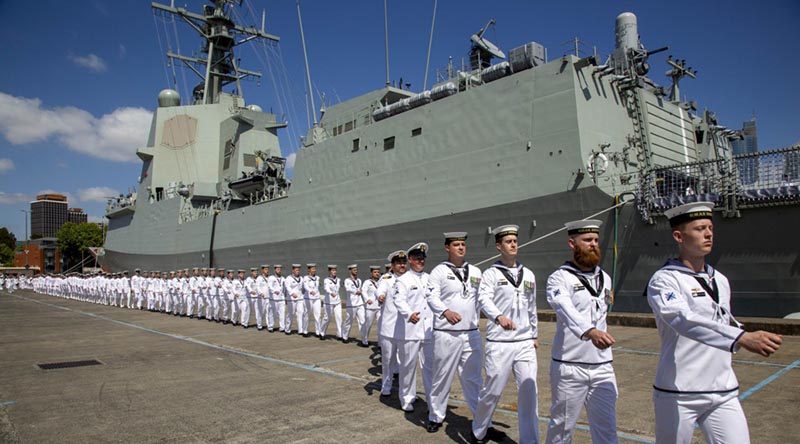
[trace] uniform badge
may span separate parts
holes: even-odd
[[[707,296],[707,295],[702,289],[698,288],[693,288],[695,289],[691,289],[691,294],[693,298]]]
[[[674,300],[678,299],[677,298],[676,294],[674,292],[670,292],[666,294],[665,298],[667,302]]]
[[[474,286],[478,286],[480,283],[480,278],[478,277],[472,276],[474,277],[470,277],[470,284]]]
[[[498,281],[498,285],[508,285],[508,281],[503,279],[502,279]]]
[[[533,289],[533,283],[530,281],[524,281],[524,286],[525,290],[529,291]]]
[[[457,279],[453,276],[447,276],[447,279],[450,280],[455,280]]]
[[[614,302],[614,296],[613,292],[609,289],[605,289],[605,301],[606,305],[612,305]]]
[[[418,287],[416,286],[412,286],[410,289],[410,291],[413,291],[418,289]]]
[[[573,292],[575,292],[585,290],[585,288],[584,286],[580,284],[577,284],[573,286]]]

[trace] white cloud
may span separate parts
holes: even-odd
[[[108,68],[106,63],[103,59],[96,55],[90,53],[89,55],[83,56],[68,55],[69,60],[70,60],[77,65],[88,69],[95,72],[100,73],[106,72]]]
[[[16,167],[11,159],[4,158],[0,158],[0,174],[13,170]]]
[[[109,197],[113,197],[119,195],[119,192],[109,187],[92,187],[84,189],[78,189],[78,199],[83,202],[100,202],[105,203]]]
[[[286,159],[286,169],[293,169],[296,159],[296,153],[291,153]]]
[[[43,108],[40,100],[13,96],[0,92],[0,131],[8,141],[15,145],[19,145],[44,141],[52,137],[71,150],[94,157],[114,161],[137,161],[135,150],[146,143],[152,118],[152,112],[142,108],[123,107],[97,118],[85,110],[73,107],[56,107],[51,109]]]
[[[125,59],[127,54],[127,50],[125,46],[123,44],[119,44],[118,55],[119,58],[121,59]]]
[[[0,190],[0,204],[9,205],[20,203],[31,202],[29,201],[33,200],[32,196],[22,193],[6,193]]]

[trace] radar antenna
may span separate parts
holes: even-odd
[[[680,102],[680,94],[679,83],[682,78],[686,76],[695,79],[698,72],[691,67],[686,67],[686,63],[685,59],[673,59],[671,55],[667,58],[667,62],[672,68],[664,74],[672,80],[670,99],[673,102]]]
[[[495,19],[492,18],[484,27],[470,37],[472,44],[470,51],[470,57],[471,67],[473,70],[486,68],[490,66],[492,58],[496,58],[505,59],[505,54],[497,46],[484,37],[485,32],[491,27],[495,25]]]

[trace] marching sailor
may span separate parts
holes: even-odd
[[[369,345],[368,341],[371,328],[376,319],[380,309],[380,304],[377,297],[377,292],[379,281],[381,274],[379,266],[374,265],[370,267],[370,279],[365,280],[361,287],[362,295],[364,299],[365,319],[360,332],[361,343],[364,347]]]
[[[405,250],[398,250],[387,256],[391,264],[391,270],[382,276],[376,292],[381,308],[381,313],[378,325],[379,346],[381,350],[382,372],[382,383],[380,397],[387,397],[391,395],[393,376],[397,373],[399,364],[398,344],[395,338],[397,323],[397,311],[392,296],[392,290],[397,278],[404,274],[407,268],[407,256]]]
[[[552,359],[550,367],[551,403],[549,424],[546,443],[570,443],[582,408],[586,408],[593,443],[617,443],[616,428],[616,401],[618,394],[611,349],[616,340],[607,332],[606,316],[612,300],[612,284],[610,276],[598,266],[601,259],[599,236],[601,220],[580,220],[566,223],[569,247],[573,253],[573,260],[567,262],[549,276],[546,288],[548,302],[555,312],[557,318],[556,329],[552,347]]]
[[[223,323],[230,323],[235,326],[237,323],[238,304],[235,283],[236,279],[234,270],[230,269],[227,272],[227,279],[222,286],[226,296],[226,304],[228,308],[226,311],[226,318]]]
[[[483,347],[481,335],[478,329],[479,314],[478,290],[481,272],[476,266],[468,264],[465,259],[467,248],[467,232],[444,232],[444,247],[449,259],[434,267],[430,275],[430,282],[435,290],[427,300],[434,316],[433,333],[433,359],[431,364],[433,375],[429,400],[427,431],[431,433],[436,432],[441,426],[446,414],[448,400],[454,376],[458,372],[464,397],[470,410],[474,415],[482,382]]]
[[[345,343],[349,342],[349,336],[355,318],[357,325],[357,331],[360,332],[364,322],[364,303],[361,288],[362,283],[358,276],[358,269],[356,264],[352,264],[347,267],[350,275],[344,282],[345,290],[347,294],[346,309],[346,316],[342,328],[342,338]]]
[[[515,225],[504,225],[493,230],[497,249],[502,257],[483,273],[479,289],[479,298],[482,302],[482,310],[488,318],[484,367],[486,375],[479,397],[472,425],[473,439],[479,443],[488,438],[494,439],[499,432],[490,429],[492,415],[500,399],[504,387],[512,371],[515,376],[518,394],[518,425],[521,444],[538,443],[538,418],[537,359],[538,335],[535,290],[535,277],[532,271],[517,261],[518,246],[517,242],[519,226]]]
[[[307,266],[307,274],[303,280],[303,290],[305,307],[306,309],[304,317],[303,315],[302,333],[305,337],[309,337],[308,327],[309,317],[313,315],[315,326],[315,333],[319,338],[322,333],[322,318],[321,297],[319,291],[319,278],[316,274],[316,263],[309,263]]]
[[[193,318],[195,311],[195,304],[196,304],[199,292],[199,269],[195,267],[192,270],[192,275],[188,280],[189,294],[187,300],[186,309],[186,313],[189,318]]]
[[[256,283],[257,275],[257,268],[253,267],[250,270],[250,276],[244,279],[245,297],[240,300],[240,323],[246,330],[249,326],[249,321],[251,308],[251,305],[255,305],[255,301],[259,297]]]
[[[275,273],[268,278],[268,285],[270,296],[270,309],[267,318],[267,326],[269,332],[273,332],[276,318],[279,332],[283,332],[285,324],[285,304],[283,288],[282,264],[275,264],[273,268]]]
[[[708,443],[749,443],[749,428],[738,398],[739,384],[732,368],[732,354],[742,348],[765,357],[775,353],[781,345],[782,337],[765,331],[745,332],[731,314],[731,291],[729,281],[723,274],[706,263],[705,258],[712,250],[713,242],[712,202],[696,202],[678,206],[665,211],[672,231],[672,236],[678,246],[678,257],[670,260],[651,277],[647,289],[647,299],[654,313],[661,342],[660,355],[654,383],[655,433],[657,443],[690,443],[695,422],[703,432]]]
[[[300,274],[300,264],[292,264],[291,275],[284,279],[284,295],[286,298],[286,318],[285,333],[290,336],[292,320],[294,318],[298,328],[298,334],[302,333],[301,326],[303,316],[305,312],[305,304],[303,298],[303,280]]]
[[[330,322],[333,319],[335,323],[335,335],[337,339],[342,339],[342,317],[340,291],[341,289],[341,281],[337,276],[337,265],[329,264],[328,267],[329,276],[325,278],[323,284],[325,292],[325,297],[324,301],[325,309],[325,316],[322,325],[322,334],[320,339],[324,339]]]
[[[422,369],[424,387],[426,395],[430,393],[431,367],[432,360],[429,353],[432,330],[432,316],[427,301],[429,290],[429,276],[424,270],[428,247],[427,243],[419,242],[406,251],[411,270],[398,277],[391,292],[393,301],[397,311],[395,334],[400,362],[399,369],[399,397],[401,409],[407,412],[413,411],[417,396],[416,373],[418,360]]]
[[[254,300],[254,308],[257,326],[257,330],[263,330],[264,317],[267,315],[268,308],[269,288],[268,290],[269,265],[264,263],[261,267],[261,274],[256,279],[257,296]]]

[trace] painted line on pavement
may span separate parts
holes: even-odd
[[[779,370],[760,382],[743,393],[739,395],[739,399],[743,401],[744,400],[763,389],[769,384],[777,379],[794,368],[798,367],[800,364],[800,358],[789,365],[780,370]]]
[[[80,314],[159,335],[181,340],[199,345],[272,363],[280,364],[346,380],[362,382],[366,382],[375,386],[379,386],[375,381],[365,378],[350,375],[323,368],[270,357],[225,346],[210,343],[190,337],[164,332],[135,324],[110,318],[103,316],[37,300],[22,296],[12,295],[13,297],[55,308]],[[633,442],[649,444],[654,444],[654,441],[649,438],[624,432],[617,431],[619,437]],[[511,416],[517,416],[517,412],[499,407],[495,410]],[[579,424],[575,426],[580,430],[590,430],[589,426]],[[452,399],[449,402],[466,405],[464,401]],[[549,417],[540,417],[540,422],[549,422]]]
[[[17,402],[12,400],[10,401],[0,401],[0,408],[3,408],[17,404],[15,403]]]

